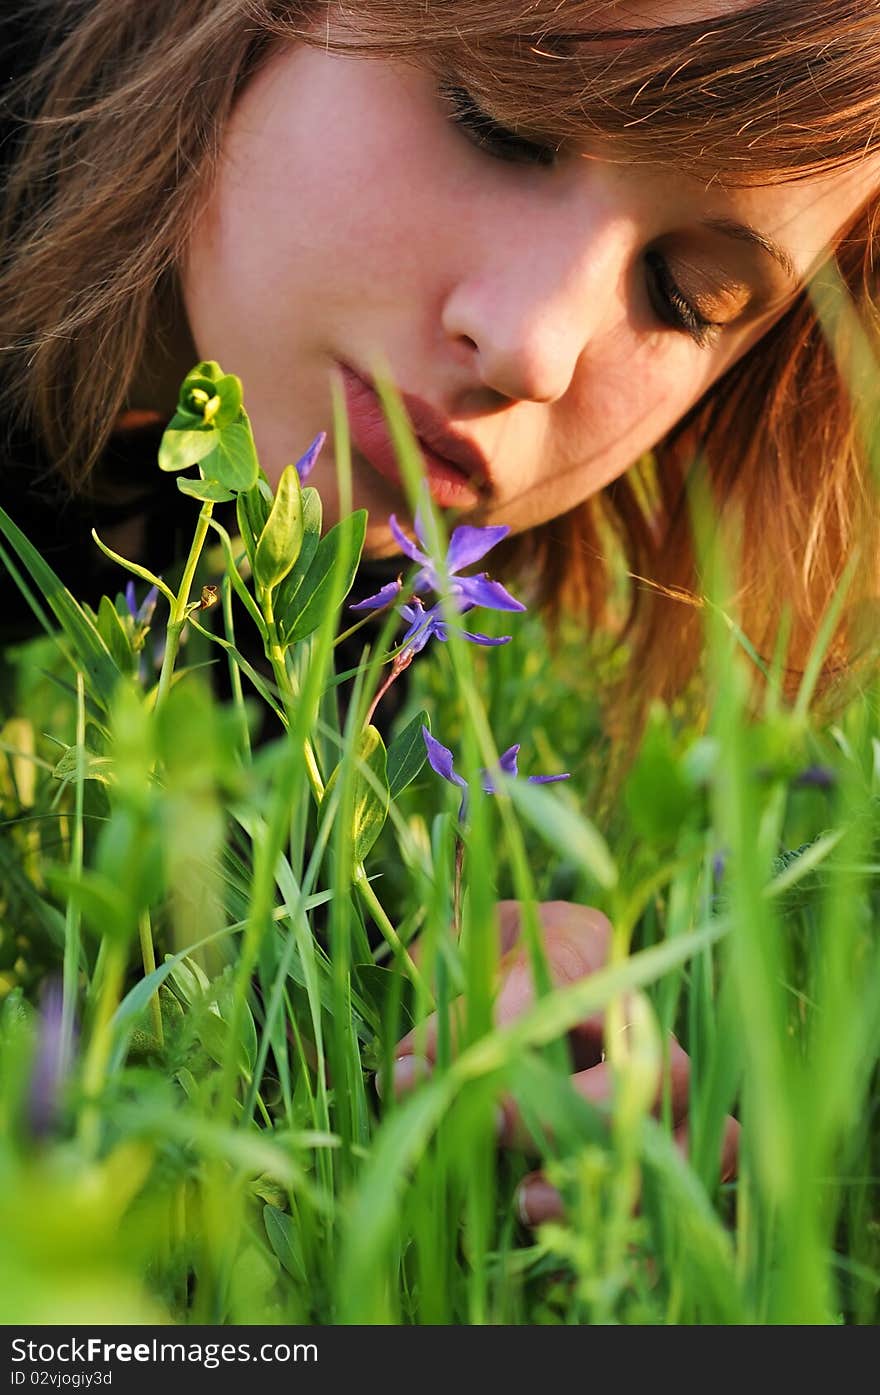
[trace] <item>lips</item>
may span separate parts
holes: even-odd
[[[402,399],[421,447],[426,479],[434,501],[442,508],[472,509],[482,502],[489,489],[489,471],[487,459],[475,444],[451,429],[442,415],[422,399],[407,393],[401,393]],[[402,485],[402,478],[378,395],[368,381],[342,363],[341,368],[352,440],[356,449],[381,476],[398,486]]]

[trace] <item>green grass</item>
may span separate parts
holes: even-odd
[[[399,732],[425,708],[460,769],[473,773],[518,740],[522,773],[570,770],[568,784],[485,796],[473,780],[463,860],[462,938],[452,936],[458,794],[424,765],[384,817],[385,755],[361,731],[384,651],[376,645],[340,720],[332,667],[343,565],[336,562],[322,624],[257,674],[235,663],[248,617],[239,596],[223,595],[225,651],[192,626],[174,673],[123,678],[132,628],[75,611],[39,566],[30,584],[66,627],[63,646],[45,638],[4,654],[0,694],[0,1307],[5,1322],[352,1323],[869,1323],[877,1320],[880,1270],[876,1088],[880,1035],[878,908],[880,731],[877,687],[862,692],[831,728],[817,726],[804,700],[786,706],[771,673],[764,712],[746,717],[747,655],[721,613],[707,607],[707,718],[655,708],[628,778],[610,810],[596,801],[609,753],[600,718],[603,685],[618,659],[568,625],[553,656],[538,616],[501,617],[514,640],[494,653],[476,652],[455,636],[414,662]],[[607,968],[562,989],[547,988],[536,906],[558,898],[599,907],[615,926]],[[566,1198],[568,1220],[528,1232],[517,1219],[515,1190],[537,1159],[495,1146],[494,1119],[499,1092],[509,1091],[544,1142],[542,1165]],[[493,1026],[498,898],[521,900],[525,941],[544,992],[515,1024]],[[615,1086],[611,1108],[594,1111],[570,1088],[566,1032],[600,1009],[620,1028],[625,1001],[631,1025],[606,1040]],[[373,1084],[388,1077],[398,1039],[433,1008],[441,1021],[437,1069],[399,1104]],[[692,1057],[689,1159],[674,1147],[667,1108],[650,1109],[673,1029]],[[738,1180],[718,1182],[720,1129],[730,1111],[743,1123]],[[233,659],[232,702],[215,698],[206,667]],[[40,1056],[61,1049],[67,1063],[56,1095],[46,1087]],[[257,742],[254,678],[275,710],[268,737]],[[62,985],[63,1015],[40,1006],[47,983]],[[455,1001],[464,996],[457,1052],[450,1043]],[[829,772],[822,788],[798,782],[814,766]]]

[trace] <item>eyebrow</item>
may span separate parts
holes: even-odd
[[[775,260],[791,280],[795,281],[799,279],[792,256],[786,249],[769,237],[747,224],[723,217],[702,220],[702,226],[731,238],[746,242],[761,249]]]

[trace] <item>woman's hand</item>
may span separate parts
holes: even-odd
[[[542,903],[538,909],[548,967],[554,987],[568,984],[605,966],[610,946],[611,927],[605,916],[591,908],[559,901]],[[508,1023],[520,1016],[534,1001],[534,987],[527,950],[520,942],[521,926],[519,904],[511,901],[498,903],[501,938],[500,986],[495,1005],[496,1025]],[[584,1020],[569,1034],[576,1068],[570,1080],[574,1089],[593,1105],[609,1103],[612,1089],[610,1068],[603,1058],[604,1015],[600,1013]],[[404,1093],[430,1072],[436,1060],[437,1020],[436,1013],[400,1041],[392,1075],[392,1087],[397,1095]],[[670,1034],[668,1076],[674,1138],[681,1150],[687,1152],[687,1118],[690,1060],[674,1036]],[[520,1214],[530,1226],[562,1215],[562,1198],[538,1172],[525,1177],[519,1192]],[[534,1152],[535,1148],[514,1100],[506,1095],[499,1110],[499,1144]],[[722,1147],[722,1181],[735,1176],[740,1125],[730,1116],[725,1123]],[[663,1092],[661,1085],[653,1108],[659,1111]]]

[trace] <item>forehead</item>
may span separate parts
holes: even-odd
[[[717,211],[712,206],[716,199],[713,190],[702,185],[704,205],[722,217],[733,207],[738,219],[772,239],[789,252],[798,280],[807,277],[836,245],[841,235],[868,201],[875,197],[880,186],[880,155],[875,155],[850,168],[782,183],[741,187],[719,196]]]

